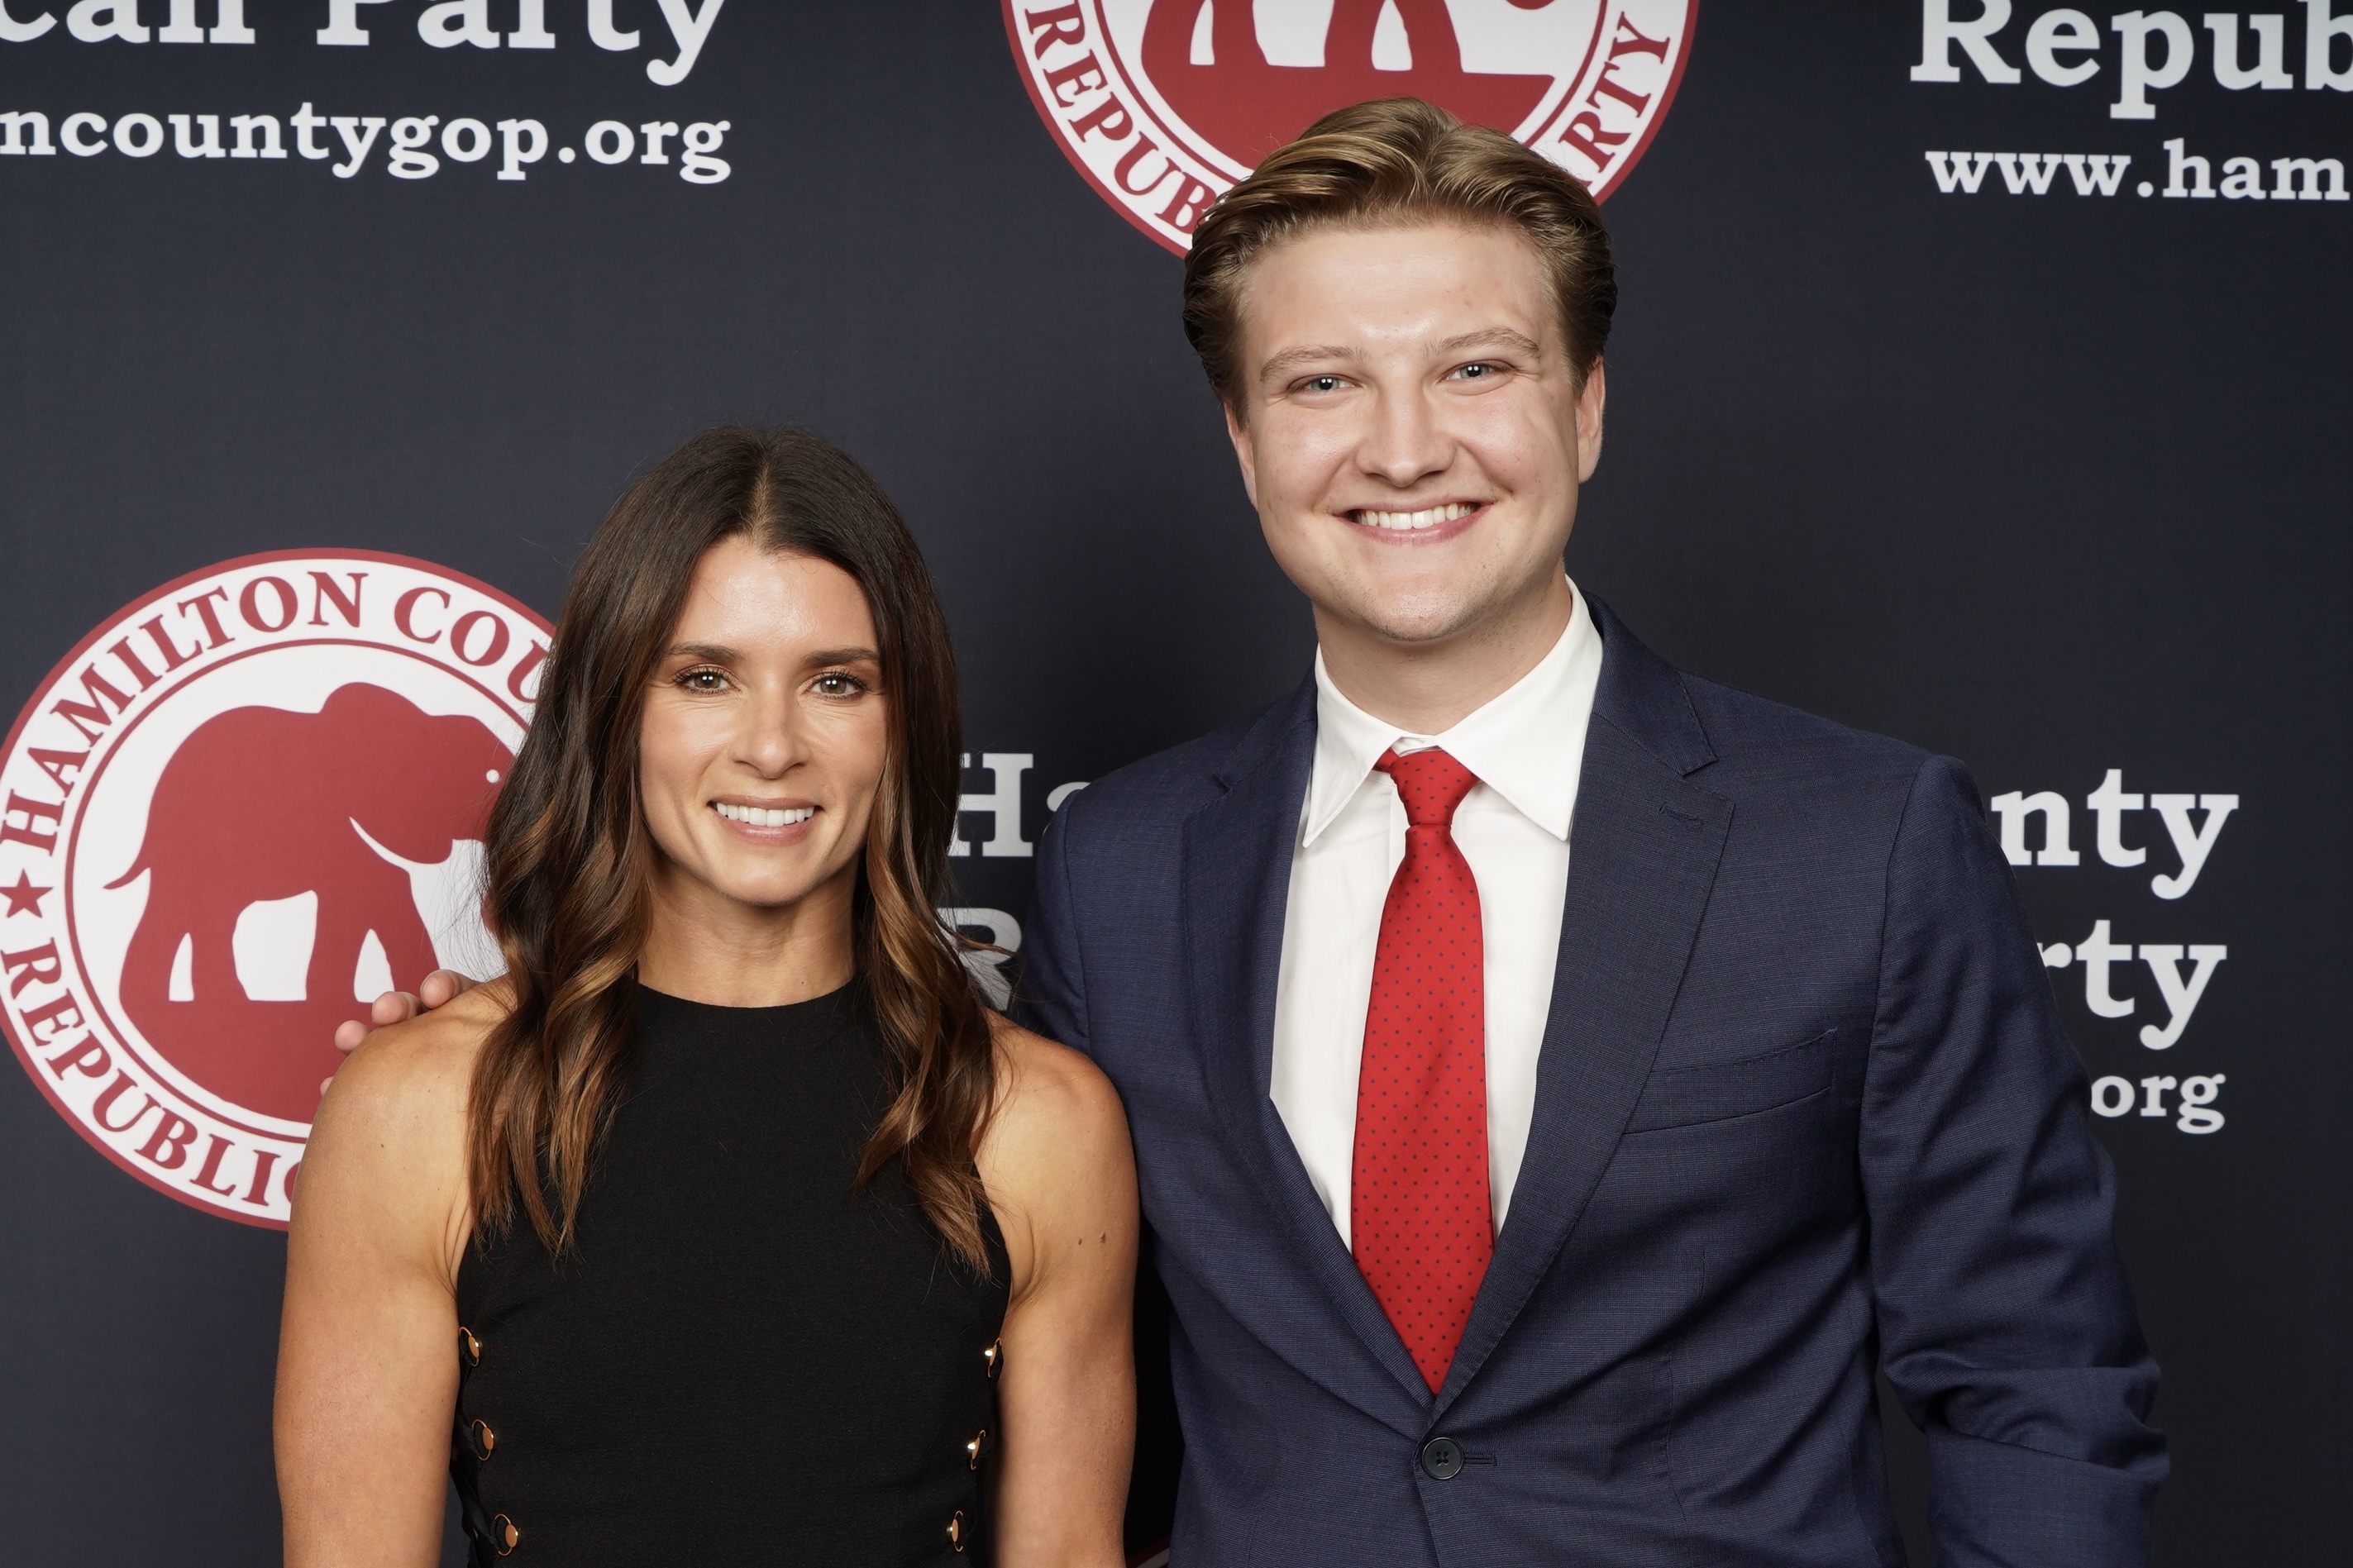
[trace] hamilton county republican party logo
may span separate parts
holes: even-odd
[[[1465,121],[1504,131],[1567,168],[1604,196],[1634,165],[1672,101],[1690,46],[1698,0],[1004,0],[1007,32],[1037,107],[1074,165],[1128,219],[1174,250],[1183,251],[1205,205],[1326,111],[1365,100],[1411,95],[1438,104]]]
[[[0,1018],[30,1079],[92,1145],[140,1180],[191,1205],[259,1225],[282,1226],[322,1082],[338,1066],[332,1028],[384,989],[411,988],[438,963],[481,973],[498,963],[480,914],[482,822],[524,732],[549,639],[544,621],[491,588],[429,563],[385,554],[337,551],[248,556],[168,584],[116,614],[57,666],[23,710],[0,753]]]

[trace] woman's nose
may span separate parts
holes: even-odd
[[[786,694],[763,693],[746,706],[744,726],[739,737],[739,752],[745,763],[765,776],[778,777],[801,759],[802,745],[797,732],[796,708]]]

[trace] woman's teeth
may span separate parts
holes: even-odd
[[[721,802],[714,804],[714,807],[723,817],[750,826],[775,827],[793,825],[807,821],[813,816],[816,808],[812,806],[794,808],[767,808]]]
[[[1419,531],[1466,517],[1480,509],[1473,503],[1449,503],[1444,505],[1411,511],[1391,511],[1360,509],[1355,514],[1356,521],[1365,525],[1395,531]]]

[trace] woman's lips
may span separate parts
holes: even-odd
[[[714,809],[725,819],[750,826],[778,827],[792,826],[809,820],[818,809],[813,805],[778,806],[772,807],[741,803],[721,801],[712,803]]]

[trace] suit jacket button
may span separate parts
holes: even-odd
[[[1428,1442],[1421,1450],[1419,1462],[1422,1469],[1432,1479],[1441,1481],[1451,1480],[1461,1471],[1465,1460],[1460,1445],[1451,1438],[1440,1437]]]

